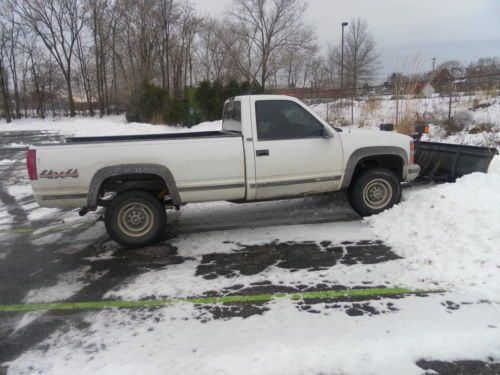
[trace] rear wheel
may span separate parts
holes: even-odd
[[[362,172],[351,186],[348,193],[350,203],[354,210],[362,216],[368,216],[379,213],[391,207],[399,202],[401,198],[401,191],[400,182],[396,175],[391,170],[380,168],[374,168]]]
[[[139,247],[149,245],[157,241],[161,238],[166,226],[166,211],[161,201],[152,194],[141,190],[130,190],[119,194],[112,200],[105,213],[105,223],[106,229],[111,238],[120,244],[126,247]]]

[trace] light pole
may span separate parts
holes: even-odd
[[[343,77],[344,57],[344,27],[348,25],[348,22],[342,22],[341,25],[342,34],[341,45],[341,80],[340,85],[341,99],[341,103],[343,99]]]

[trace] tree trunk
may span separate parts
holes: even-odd
[[[168,35],[165,41],[165,45],[166,73],[166,85],[167,95],[170,96],[170,65],[169,42],[169,38]]]
[[[266,79],[266,75],[267,73],[265,68],[264,63],[263,63],[261,75],[261,87],[263,91],[265,91]]]
[[[4,77],[4,71],[3,66],[0,65],[0,91],[2,92],[3,104],[3,110],[6,118],[6,122],[9,123],[12,121],[10,111],[9,98],[7,90],[7,86]]]
[[[76,113],[75,112],[75,104],[73,96],[72,89],[71,79],[69,75],[68,75],[66,79],[67,88],[68,92],[68,97],[69,109],[70,117],[75,117]]]
[[[15,118],[19,119],[22,117],[20,109],[20,99],[18,81],[17,77],[16,64],[14,57],[13,59],[12,74],[14,89],[15,112]]]

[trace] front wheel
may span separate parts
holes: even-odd
[[[130,190],[119,194],[112,200],[105,213],[105,226],[107,231],[111,238],[121,245],[132,248],[150,245],[160,239],[165,229],[166,223],[166,211],[161,201],[152,194],[141,190]]]
[[[399,202],[401,198],[401,189],[400,182],[396,175],[391,170],[380,168],[376,168],[367,170],[361,173],[354,183],[351,185],[349,193],[349,200],[353,209],[362,216],[368,216],[379,213],[391,207]]]

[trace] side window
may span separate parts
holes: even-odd
[[[256,102],[256,109],[257,131],[259,140],[280,140],[322,137],[323,125],[318,121],[309,113],[296,103],[285,100],[262,100]]]
[[[222,130],[227,131],[239,132],[240,133],[242,132],[241,121],[241,101],[231,101],[224,104],[223,117]]]

